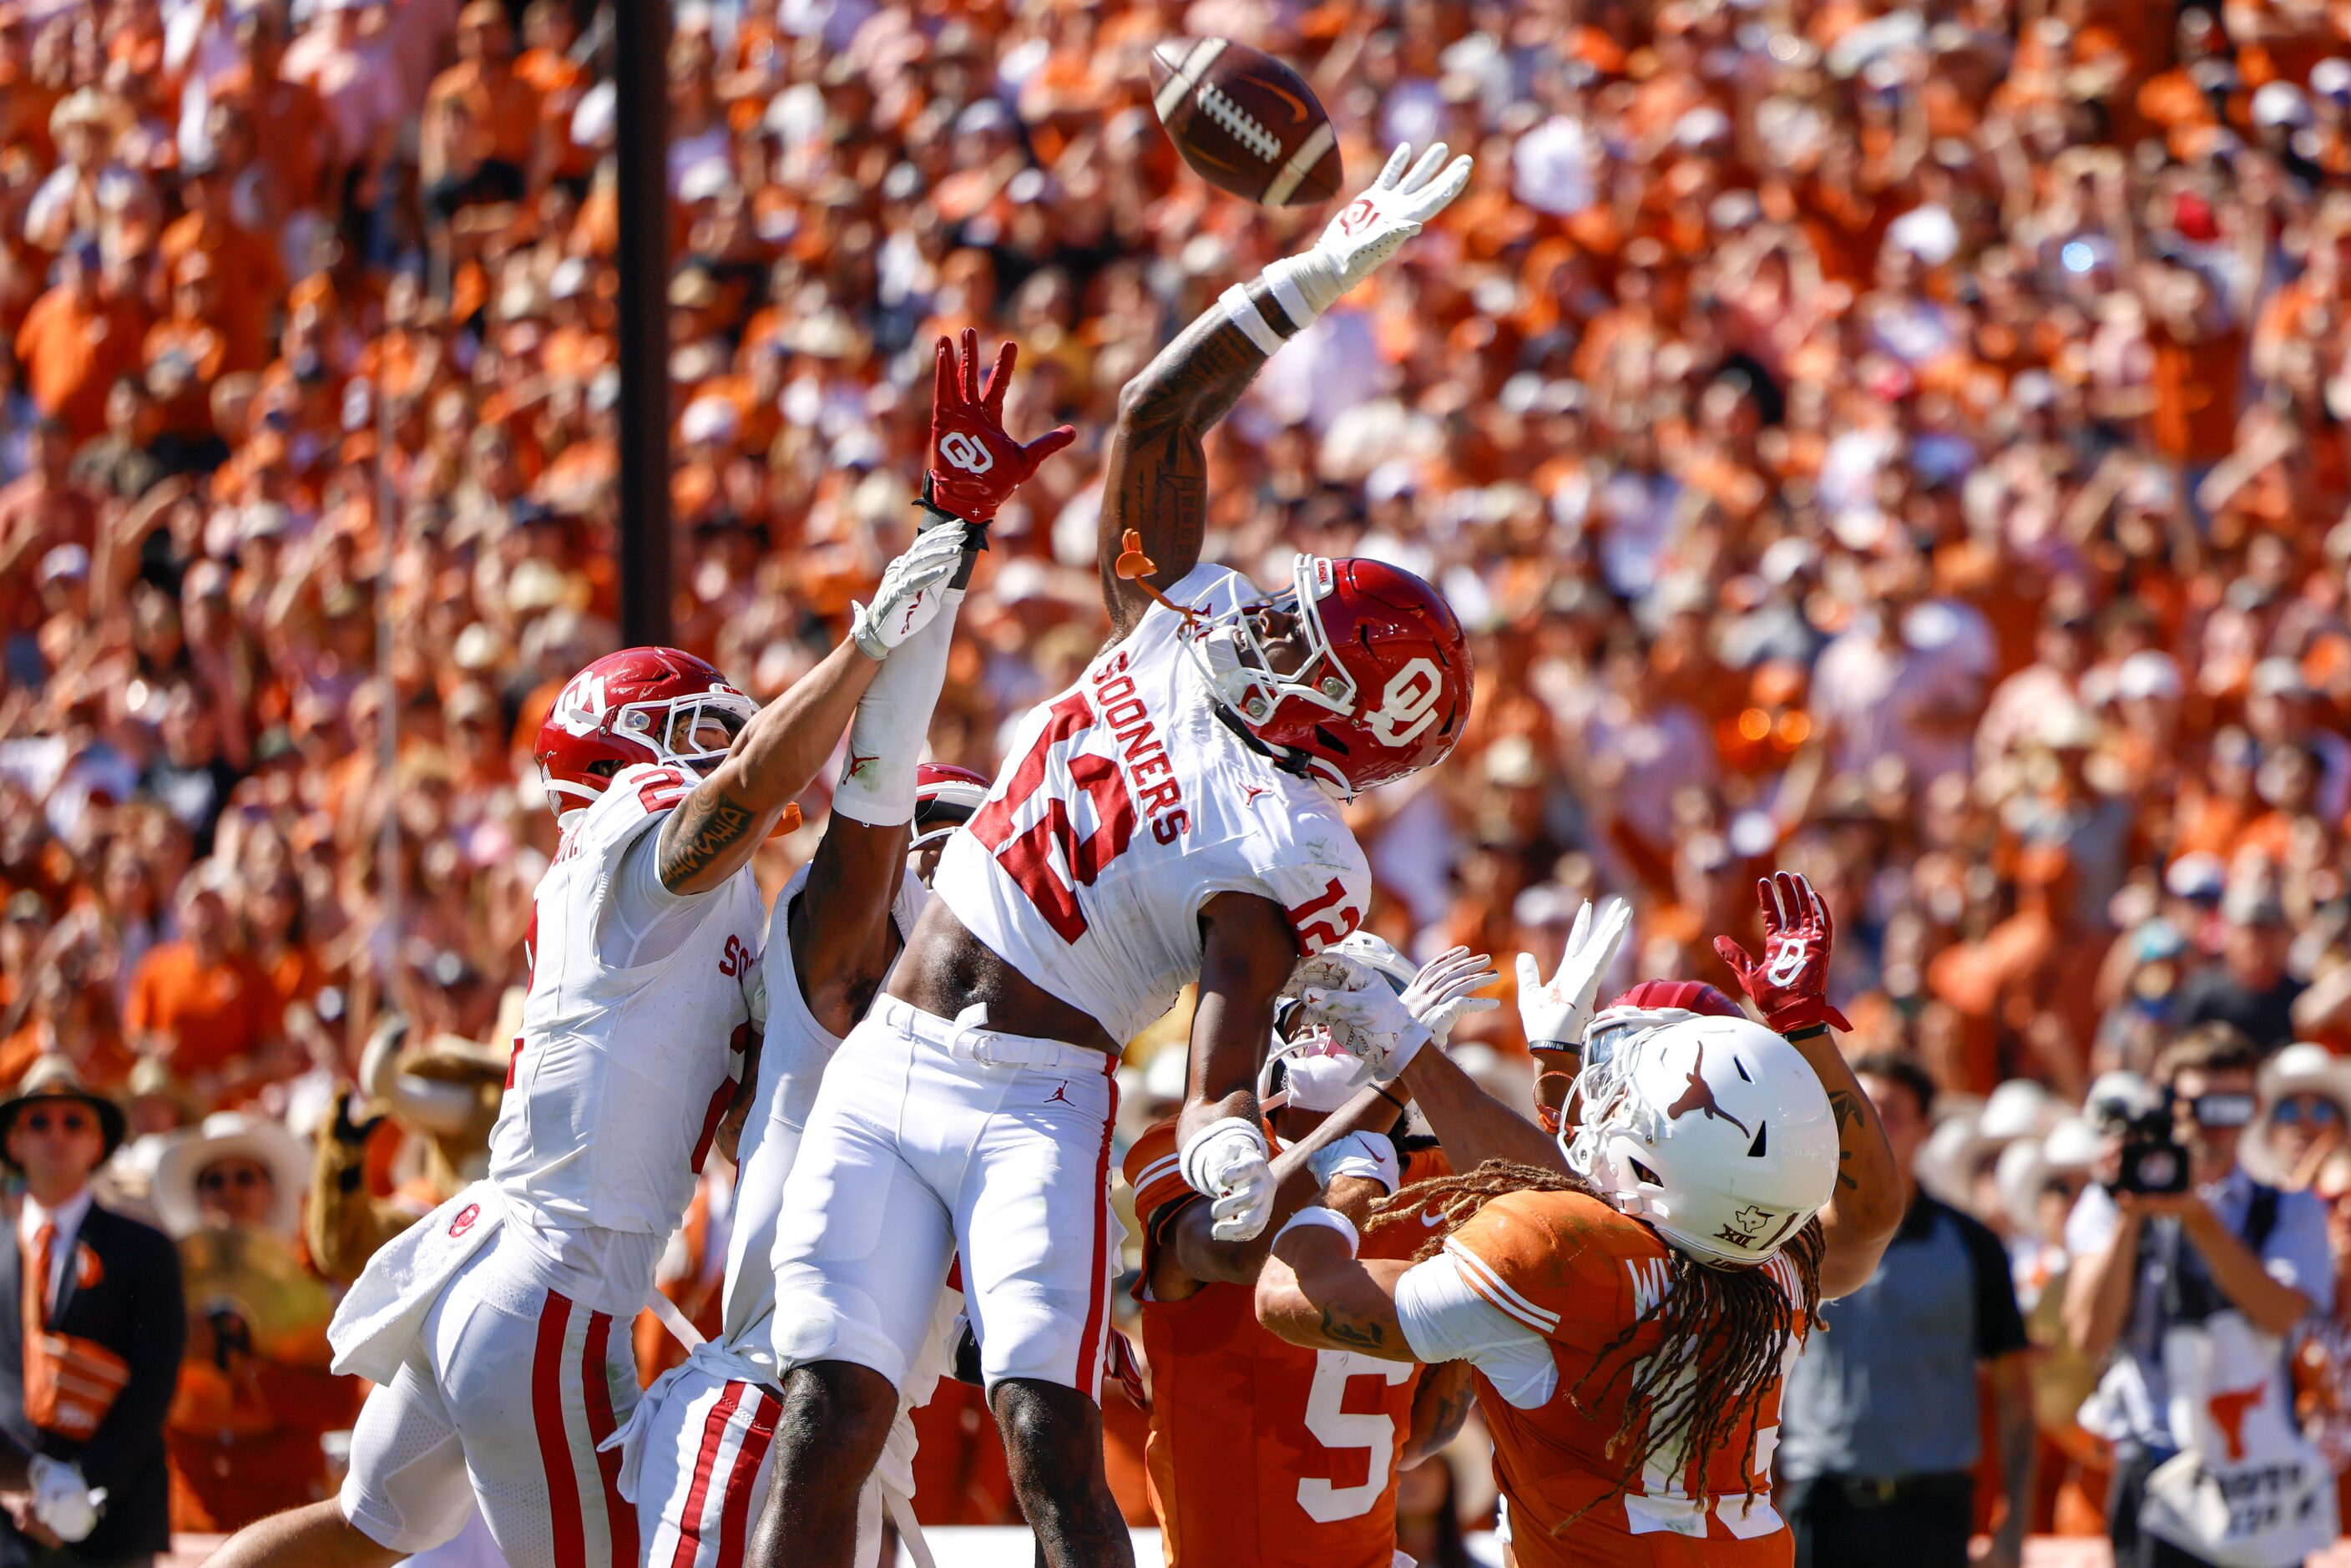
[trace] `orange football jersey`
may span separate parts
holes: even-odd
[[[1489,1202],[1446,1243],[1465,1281],[1484,1299],[1549,1341],[1559,1376],[1555,1393],[1537,1409],[1520,1409],[1504,1401],[1482,1375],[1476,1380],[1481,1409],[1495,1441],[1497,1474],[1507,1501],[1512,1552],[1520,1568],[1753,1568],[1792,1562],[1792,1535],[1772,1507],[1768,1488],[1782,1395],[1778,1378],[1766,1389],[1752,1452],[1716,1454],[1701,1476],[1696,1460],[1654,1460],[1627,1493],[1593,1506],[1562,1531],[1562,1524],[1610,1493],[1624,1466],[1605,1451],[1622,1419],[1625,1381],[1588,1416],[1575,1409],[1569,1393],[1617,1333],[1655,1302],[1668,1280],[1668,1247],[1649,1228],[1584,1195],[1523,1191]],[[1794,1301],[1799,1285],[1793,1266],[1783,1255],[1765,1265]],[[1783,1377],[1809,1327],[1801,1310],[1781,1371]],[[1628,1348],[1637,1357],[1656,1348],[1655,1330],[1644,1330]],[[1701,1489],[1714,1495],[1710,1505],[1697,1500]]]
[[[1395,1557],[1397,1462],[1408,1437],[1419,1369],[1408,1363],[1291,1345],[1258,1326],[1251,1287],[1211,1282],[1181,1301],[1156,1301],[1146,1290],[1159,1235],[1191,1192],[1178,1172],[1173,1120],[1156,1124],[1130,1152],[1123,1165],[1144,1234],[1143,1276],[1135,1287],[1154,1395],[1146,1457],[1154,1507],[1160,1518],[1168,1568],[1390,1568]],[[1364,1256],[1405,1257],[1426,1241],[1426,1230],[1404,1226],[1366,1234]],[[1431,1149],[1406,1161],[1407,1183],[1447,1173],[1440,1155]]]

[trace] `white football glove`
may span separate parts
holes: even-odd
[[[1541,979],[1539,963],[1533,955],[1522,952],[1517,956],[1518,1001],[1527,1041],[1531,1049],[1579,1050],[1595,1002],[1599,982],[1630,925],[1632,910],[1622,898],[1611,898],[1603,907],[1596,924],[1590,901],[1583,903],[1571,929],[1558,969],[1548,983]]]
[[[1382,265],[1467,188],[1473,162],[1467,153],[1446,164],[1447,145],[1438,141],[1405,172],[1413,152],[1410,143],[1398,144],[1377,180],[1340,211],[1311,250],[1269,266],[1263,277],[1297,326],[1303,327]],[[1301,299],[1288,298],[1293,288]]]
[[[1359,1064],[1350,1087],[1397,1077],[1421,1048],[1435,1037],[1427,1026],[1416,1018],[1382,976],[1366,966],[1333,950],[1305,960],[1293,974],[1292,984],[1300,987],[1301,1023],[1322,1026],[1335,1044]]]
[[[1326,1190],[1333,1179],[1343,1176],[1378,1181],[1385,1193],[1394,1193],[1401,1184],[1401,1163],[1391,1138],[1377,1133],[1357,1131],[1337,1140],[1308,1157],[1308,1169],[1318,1187]]]
[[[1467,946],[1455,946],[1424,966],[1398,998],[1408,1012],[1426,1028],[1441,1049],[1447,1045],[1452,1029],[1460,1018],[1469,1013],[1499,1009],[1500,998],[1471,995],[1499,980],[1488,955],[1471,953]]]
[[[945,603],[949,584],[961,567],[968,543],[969,527],[939,526],[923,528],[909,549],[888,564],[876,589],[872,606],[852,603],[852,636],[861,650],[878,662],[932,621]]]
[[[1218,1241],[1245,1241],[1261,1234],[1272,1212],[1277,1186],[1270,1164],[1270,1152],[1260,1128],[1239,1117],[1226,1117],[1208,1124],[1185,1144],[1179,1155],[1179,1171],[1189,1186],[1211,1200],[1212,1237]]]
[[[1280,1058],[1284,1074],[1282,1081],[1287,1107],[1308,1113],[1330,1113],[1342,1108],[1352,1096],[1360,1075],[1359,1062],[1319,1033],[1307,1044],[1285,1051]]]
[[[36,1453],[28,1460],[28,1474],[32,1484],[34,1514],[42,1525],[68,1545],[85,1540],[94,1528],[106,1492],[90,1490],[78,1466]]]

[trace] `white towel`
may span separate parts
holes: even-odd
[[[447,1283],[507,1219],[506,1204],[486,1180],[469,1185],[378,1250],[343,1299],[328,1330],[335,1375],[357,1375],[379,1385],[391,1383],[421,1333],[425,1317]]]

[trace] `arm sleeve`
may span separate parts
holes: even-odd
[[[2008,1258],[1999,1239],[1988,1228],[1964,1215],[1958,1217],[1960,1234],[1968,1249],[1974,1295],[1977,1358],[1985,1362],[2028,1347],[2029,1342],[2017,1300]]]
[[[1453,1254],[1446,1251],[1415,1267],[1397,1280],[1395,1305],[1399,1324],[1416,1359],[1430,1364],[1464,1360],[1482,1373],[1504,1399],[1517,1408],[1533,1409],[1548,1402],[1558,1388],[1558,1369],[1548,1340],[1499,1309],[1470,1287]]]
[[[832,810],[852,820],[875,827],[894,827],[912,821],[915,807],[916,768],[943,684],[963,591],[946,592],[942,608],[932,621],[890,653],[858,704],[848,734],[846,765],[832,799]]]

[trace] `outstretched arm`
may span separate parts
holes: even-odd
[[[1270,1163],[1277,1195],[1266,1230],[1244,1240],[1219,1240],[1214,1236],[1209,1205],[1188,1201],[1166,1226],[1152,1256],[1150,1286],[1155,1300],[1171,1301],[1188,1298],[1201,1284],[1216,1282],[1248,1283],[1257,1278],[1278,1225],[1301,1207],[1324,1201],[1322,1186],[1309,1169],[1317,1154],[1356,1131],[1375,1131],[1395,1124],[1398,1115],[1395,1100],[1375,1089],[1366,1090],[1325,1119],[1309,1136],[1284,1148]],[[1141,1217],[1147,1225],[1160,1220],[1158,1213]]]
[[[1098,546],[1099,568],[1114,641],[1127,635],[1152,602],[1150,590],[1165,591],[1198,563],[1207,509],[1204,434],[1226,414],[1268,358],[1384,262],[1466,188],[1471,166],[1467,155],[1446,164],[1444,143],[1437,143],[1411,167],[1411,148],[1399,145],[1374,185],[1346,205],[1309,251],[1277,262],[1255,280],[1232,287],[1123,391],[1108,455]],[[1130,529],[1151,567],[1131,581],[1117,567]]]
[[[1819,1212],[1825,1245],[1820,1277],[1822,1299],[1835,1299],[1866,1283],[1902,1218],[1906,1193],[1883,1124],[1830,1033],[1830,1027],[1848,1028],[1841,1013],[1826,1000],[1826,978],[1835,927],[1825,904],[1803,876],[1782,872],[1757,883],[1765,935],[1763,961],[1758,963],[1731,937],[1718,937],[1714,946],[1771,1028],[1793,1045],[1818,1076],[1827,1095],[1839,1132],[1839,1172],[1829,1204]]]
[[[1114,640],[1127,634],[1153,602],[1141,582],[1165,591],[1197,565],[1204,534],[1206,502],[1205,435],[1230,409],[1270,355],[1251,342],[1220,303],[1190,325],[1123,390],[1107,455],[1099,531],[1099,569]],[[1156,569],[1136,582],[1122,579],[1114,569],[1129,529]]]
[[[1416,1361],[1398,1321],[1395,1299],[1398,1280],[1414,1266],[1405,1260],[1358,1260],[1340,1232],[1324,1227],[1299,1225],[1280,1234],[1257,1281],[1256,1308],[1259,1324],[1286,1342],[1310,1348],[1342,1350],[1404,1362]]]
[[[838,740],[880,664],[846,641],[781,696],[753,716],[719,765],[674,810],[660,829],[658,872],[664,886],[674,894],[698,894],[720,885],[748,861],[792,800],[805,789]]]

